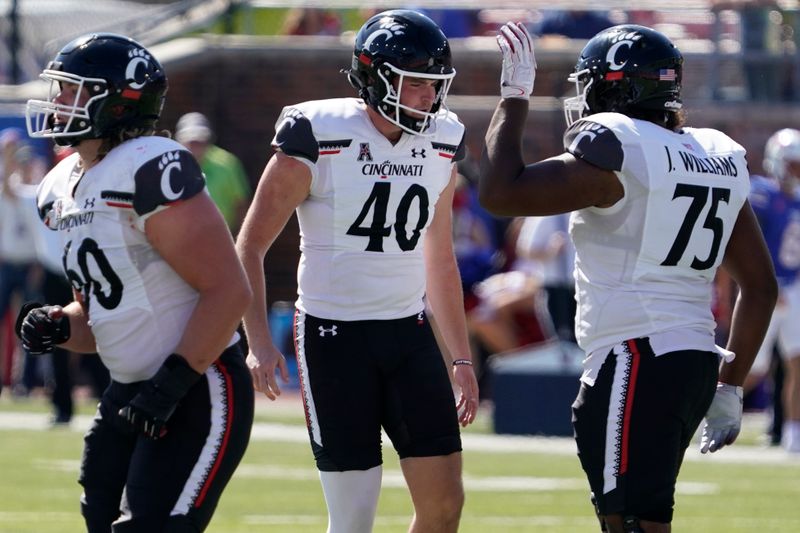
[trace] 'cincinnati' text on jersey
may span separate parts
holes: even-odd
[[[402,176],[421,176],[423,171],[424,165],[420,164],[396,164],[389,161],[385,161],[381,163],[372,163],[364,164],[361,170],[363,175]]]
[[[94,211],[90,211],[74,215],[68,215],[58,220],[58,230],[61,231],[92,223],[94,218]]]

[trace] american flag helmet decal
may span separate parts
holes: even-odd
[[[676,81],[676,73],[675,69],[670,68],[668,69],[659,69],[659,81]]]

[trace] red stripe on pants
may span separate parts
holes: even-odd
[[[622,431],[623,430],[621,446],[621,458],[620,462],[619,475],[626,473],[628,464],[628,454],[630,431],[630,423],[635,393],[640,355],[634,340],[628,340],[627,346],[631,355],[630,372],[625,399],[625,407]]]

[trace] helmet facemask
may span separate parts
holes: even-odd
[[[161,113],[167,86],[167,79],[160,64],[142,45],[124,36],[108,33],[82,35],[64,46],[43,72],[41,78],[50,83],[49,100],[30,100],[26,108],[27,124],[30,136],[53,138],[57,144],[75,146],[85,139],[105,139],[117,144],[119,139],[131,138],[152,132]],[[69,102],[71,94],[73,87],[75,91],[74,101]]]
[[[432,136],[433,132],[426,131],[436,118],[447,113],[446,97],[453,79],[456,73],[454,69],[445,74],[422,73],[402,70],[386,62],[381,68],[377,69],[377,74],[383,86],[382,94],[376,110],[387,120],[409,133],[425,137]],[[430,111],[424,112],[405,105],[401,103],[403,83],[407,77],[436,81],[436,95]]]
[[[28,134],[33,138],[54,138],[58,145],[70,145],[77,141],[87,138],[87,134],[91,134],[93,127],[90,108],[109,94],[107,83],[103,78],[86,78],[57,70],[45,69],[39,77],[50,83],[48,100],[28,100],[26,114]],[[59,103],[55,100],[62,90],[63,84],[71,84],[76,86],[73,103]],[[90,96],[83,104],[79,103],[84,92],[88,92]]]
[[[568,77],[568,83],[575,83],[576,91],[576,96],[565,99],[563,104],[566,122],[568,127],[578,120],[587,115],[589,111],[589,107],[587,103],[587,94],[595,80],[589,76],[591,70],[585,69],[578,72],[571,73]]]

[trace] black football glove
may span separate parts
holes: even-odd
[[[118,413],[130,426],[152,439],[159,439],[167,433],[166,423],[172,415],[180,401],[194,384],[203,376],[190,367],[188,363],[182,356],[173,353],[168,357],[155,375],[143,384],[137,395],[124,407]]]
[[[37,302],[26,302],[21,308],[16,321],[15,328],[16,334],[21,340],[24,348],[32,355],[40,355],[52,351],[55,345],[62,344],[70,339],[70,325],[68,317],[64,315],[56,319],[50,317],[49,312],[58,306],[43,305]]]

